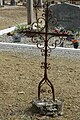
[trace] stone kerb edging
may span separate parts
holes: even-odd
[[[13,27],[2,30],[0,30],[0,35],[2,35],[15,30],[16,27],[15,26]]]

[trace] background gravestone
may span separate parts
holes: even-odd
[[[62,4],[58,4],[50,5],[49,8],[51,9],[52,13],[52,18],[49,23],[49,24],[52,28],[52,24],[51,22],[55,17],[57,19],[58,23],[64,27],[65,29],[70,30],[80,30],[80,6],[75,5],[67,3],[60,3]]]

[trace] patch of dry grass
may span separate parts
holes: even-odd
[[[51,69],[48,73],[49,78],[53,84],[55,88],[55,92],[56,98],[62,99],[64,102],[63,111],[64,109],[64,114],[65,115],[54,118],[46,118],[46,116],[42,117],[37,115],[32,115],[31,111],[29,111],[31,104],[30,102],[36,97],[37,97],[37,87],[39,82],[43,77],[43,70],[40,69],[40,65],[41,61],[43,61],[41,57],[37,56],[33,56],[27,53],[28,54],[18,53],[13,53],[1,52],[0,55],[0,116],[1,120],[31,120],[31,116],[32,118],[32,120],[55,120],[79,120],[80,118],[80,60],[74,60],[66,58],[62,58],[56,57],[57,58],[51,57],[50,56],[49,61],[51,65]],[[43,89],[46,89],[45,86],[43,86]],[[41,98],[43,95],[43,93],[41,93]],[[52,95],[49,96],[52,97]]]
[[[27,24],[27,8],[23,6],[4,6],[6,7],[1,7],[0,10],[0,30],[13,26],[16,26],[20,24],[25,23]],[[34,21],[36,17],[35,16],[35,8],[33,11],[33,21]],[[38,15],[41,15],[42,11],[39,11],[38,9]]]
[[[12,8],[9,6],[7,7],[0,8],[0,29],[2,29],[17,25],[21,23],[23,23],[27,22],[27,11],[26,7],[20,6],[12,7]]]
[[[42,61],[42,57],[36,56],[34,56],[30,54],[18,53],[0,52],[0,119],[3,120],[31,120],[31,116],[33,120],[79,120],[80,118],[80,71],[80,60],[71,59],[65,58],[55,57],[51,57],[50,56],[49,61],[51,65],[51,69],[48,73],[49,78],[53,84],[55,88],[55,92],[56,98],[58,98],[64,101],[64,105],[63,108],[64,112],[63,116],[55,117],[57,118],[52,118],[44,116],[44,117],[37,115],[32,115],[31,111],[28,109],[31,107],[31,103],[30,103],[36,96],[37,98],[37,87],[39,82],[43,77],[43,70],[40,69],[40,64],[43,60]],[[8,28],[9,26],[13,26],[18,24],[21,23],[26,22],[27,18],[27,12],[25,7],[23,7],[19,6],[21,7],[5,8],[0,8],[0,29]],[[46,96],[42,92],[41,97]],[[46,90],[46,86],[42,86],[44,87],[42,88]],[[52,97],[52,96],[48,94],[48,97]]]

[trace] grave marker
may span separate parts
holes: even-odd
[[[80,6],[67,3],[62,3],[60,4],[50,5],[49,9],[50,8],[52,12],[52,18],[49,23],[50,26],[52,26],[51,22],[55,17],[57,20],[58,24],[62,25],[65,29],[70,30],[80,30]]]

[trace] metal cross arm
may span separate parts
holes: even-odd
[[[33,35],[31,36],[37,35],[35,34],[41,35],[39,34],[44,35],[45,35],[45,32],[39,31],[32,31],[28,30],[24,30],[20,32],[22,33],[22,32],[26,34],[24,35],[31,34]],[[62,37],[74,36],[70,34],[59,33],[49,32],[47,32],[47,35],[52,35],[53,38],[54,36],[57,37],[64,36]]]

